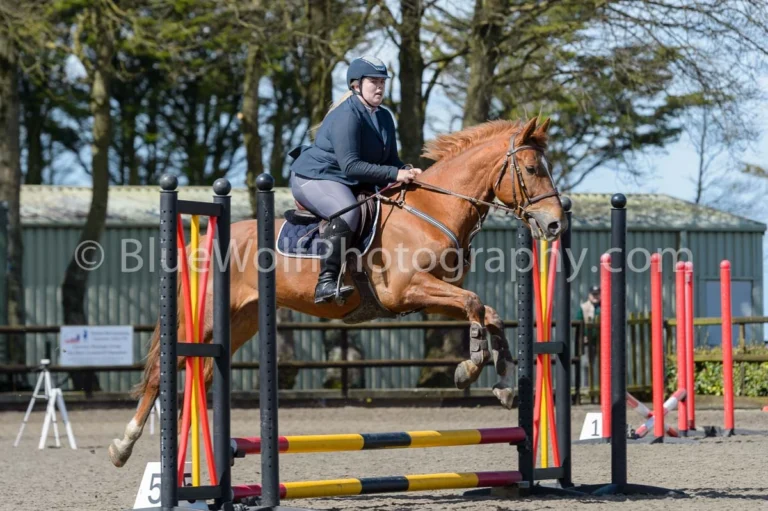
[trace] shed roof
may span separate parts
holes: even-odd
[[[635,230],[696,230],[700,231],[721,230],[764,233],[766,229],[766,224],[662,194],[627,194],[628,228]],[[21,191],[21,222],[27,226],[62,226],[83,225],[87,216],[91,199],[91,187],[81,187],[41,185],[23,185]],[[138,226],[157,225],[159,214],[159,186],[112,186],[109,191],[107,224],[115,226]],[[575,193],[569,195],[573,202],[573,224],[575,229],[607,229],[610,224],[610,194]],[[232,221],[251,217],[247,188],[234,188],[232,192]],[[179,188],[179,199],[202,201],[211,201],[214,194],[210,187],[195,186],[183,187]],[[282,216],[284,211],[293,207],[293,198],[288,188],[276,188],[275,193],[276,216]],[[486,223],[486,227],[503,229],[515,227],[515,222],[509,216],[499,212],[492,212]]]

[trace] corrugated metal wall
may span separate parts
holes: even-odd
[[[157,248],[154,228],[128,228],[108,227],[102,239],[106,248],[104,264],[90,275],[87,310],[91,324],[145,324],[155,322],[157,291],[157,272],[149,263],[157,257],[150,251]],[[650,252],[666,248],[677,249],[682,237],[692,249],[696,263],[697,315],[701,315],[703,300],[701,279],[717,278],[720,259],[727,258],[733,262],[733,279],[747,279],[753,282],[754,314],[762,314],[762,236],[758,233],[694,233],[687,236],[668,231],[630,231],[627,236],[630,255],[627,304],[630,312],[649,312],[649,280],[646,257],[636,249],[644,249]],[[50,228],[29,226],[24,230],[25,260],[24,273],[29,324],[61,324],[60,287],[69,257],[76,245],[80,232],[78,228]],[[473,244],[477,251],[474,269],[466,278],[466,287],[478,293],[482,301],[495,308],[504,319],[516,319],[516,293],[514,259],[515,228],[509,229],[487,229],[478,234]],[[572,283],[571,311],[574,315],[590,286],[599,282],[598,268],[600,255],[609,248],[610,232],[593,230],[574,232],[572,261],[581,269]],[[368,331],[352,334],[349,340],[361,343],[366,359],[423,358],[423,333],[418,330]],[[420,368],[379,368],[365,370],[366,387],[376,389],[414,387],[419,378]],[[326,358],[321,332],[294,332],[297,359],[322,360]],[[666,254],[663,260],[665,317],[674,315],[674,286],[673,257]],[[138,381],[139,375],[127,373],[102,373],[99,380],[105,390],[125,391]],[[46,341],[57,347],[57,335],[28,336],[27,364],[36,364],[44,354]],[[121,261],[121,245],[126,239],[137,240],[143,247],[141,254],[145,264],[139,271],[122,272],[120,267],[135,268],[138,259],[132,258]],[[321,370],[301,370],[295,389],[321,388],[325,372]],[[255,389],[257,384],[255,371],[235,371],[232,389]],[[257,360],[258,342],[249,342],[237,353],[234,360]],[[136,334],[135,361],[144,356],[149,334]],[[496,382],[492,371],[485,371],[477,385],[487,387]],[[293,321],[318,321],[314,318],[293,313]],[[515,353],[516,333],[510,328],[507,333]],[[54,364],[59,354],[53,353]]]
[[[151,268],[149,262],[155,259],[149,256],[150,248],[158,246],[156,240],[150,241],[155,236],[155,230],[148,228],[123,228],[109,227],[103,233],[104,261],[100,268],[92,272],[89,276],[86,304],[86,314],[90,324],[150,324],[156,321],[157,287],[156,268]],[[63,320],[60,287],[70,257],[78,243],[80,230],[73,228],[28,227],[24,231],[25,262],[24,271],[25,294],[28,323],[38,325],[61,324]],[[44,357],[47,342],[51,343],[53,364],[58,363],[58,334],[39,334],[27,336],[27,364],[36,364]],[[139,378],[138,374],[110,372],[98,374],[103,390],[128,390]],[[129,271],[136,268],[137,261],[130,258],[121,261],[121,243],[126,243],[128,253],[134,244],[133,239],[142,246],[145,263],[139,271]],[[138,362],[145,353],[145,345],[150,334],[136,334],[135,339],[134,360]]]

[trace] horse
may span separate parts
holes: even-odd
[[[425,144],[423,156],[436,162],[415,181],[382,190],[377,195],[381,202],[369,258],[360,258],[381,307],[395,315],[418,310],[470,321],[470,357],[457,366],[454,376],[456,387],[463,390],[477,380],[484,366],[492,361],[500,381],[491,390],[505,408],[511,408],[514,395],[511,354],[500,315],[490,306],[483,304],[477,294],[462,288],[463,276],[456,277],[456,267],[466,270],[469,261],[460,259],[492,207],[514,214],[527,226],[535,239],[555,240],[567,227],[562,205],[545,156],[549,118],[540,124],[536,116],[526,122],[501,120],[491,121],[450,134],[443,134]],[[236,260],[244,261],[255,253],[258,228],[257,220],[250,219],[231,223],[231,288],[230,311],[232,354],[258,333],[258,269],[255,264],[238,267]],[[314,289],[319,270],[317,259],[290,259],[277,253],[275,259],[277,306],[328,319],[343,319],[361,305],[360,293],[355,293],[343,302],[314,304]],[[141,401],[122,438],[113,440],[108,450],[112,462],[117,468],[127,463],[159,392],[159,324],[151,338],[143,376],[134,393]],[[213,286],[208,284],[203,342],[212,342]],[[391,265],[384,256],[402,250],[411,255]],[[182,306],[178,311],[178,340],[186,340]],[[209,358],[205,366],[206,385],[212,380],[212,366]],[[275,219],[276,233],[286,220]],[[430,265],[433,259],[451,263]],[[183,357],[179,357],[179,368],[184,366]]]

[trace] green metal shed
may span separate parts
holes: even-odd
[[[734,298],[739,304],[733,315],[763,315],[763,260],[762,241],[766,225],[660,194],[628,194],[628,239],[630,270],[627,281],[629,312],[648,312],[649,271],[631,271],[642,266],[642,251],[666,250],[663,263],[665,317],[674,315],[673,263],[671,252],[690,248],[696,270],[696,316],[710,316],[719,311],[718,272],[720,259],[729,259],[733,264]],[[156,271],[159,189],[155,187],[114,187],[110,189],[107,227],[103,236],[104,264],[90,276],[86,310],[91,324],[125,324],[154,323],[156,311]],[[61,324],[60,284],[89,209],[91,190],[87,187],[24,186],[21,195],[25,263],[24,272],[28,323],[40,325]],[[511,255],[515,241],[516,219],[496,213],[490,215],[482,232],[476,237],[472,247],[479,251],[473,271],[467,277],[465,286],[477,292],[482,300],[497,309],[503,318],[515,319],[515,273],[511,256],[499,271],[486,271],[491,247]],[[598,281],[597,268],[600,256],[609,246],[610,195],[604,194],[571,194],[574,206],[573,252],[582,270],[573,278],[572,314],[586,297],[587,289]],[[360,338],[367,359],[423,357],[423,333],[418,330],[401,330],[396,332],[374,331],[361,333]],[[368,388],[393,388],[414,387],[419,375],[419,368],[366,368],[366,380]],[[297,359],[320,360],[326,358],[321,335],[316,332],[296,332],[294,336]],[[126,391],[138,380],[138,373],[101,373],[100,380],[104,390]],[[46,340],[57,344],[56,335],[30,335],[27,344],[27,364],[36,364],[44,353]],[[250,217],[250,207],[246,189],[232,190],[233,221]],[[322,370],[301,370],[296,389],[320,388],[325,374]],[[180,199],[210,200],[213,192],[207,187],[180,187]],[[251,389],[257,386],[254,371],[235,371],[233,389]],[[289,189],[277,189],[276,210],[278,217],[294,204]],[[256,360],[258,343],[250,342],[236,355],[235,360]],[[145,355],[147,335],[136,335],[135,361]],[[697,338],[697,344],[720,342],[713,328]],[[486,371],[477,385],[488,386],[494,383],[492,371]],[[749,341],[762,342],[762,329],[755,328],[748,333]],[[296,313],[293,320],[308,321],[313,319]],[[129,252],[135,255],[120,257]]]

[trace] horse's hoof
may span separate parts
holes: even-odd
[[[454,378],[455,384],[458,389],[463,390],[467,388],[479,378],[482,368],[470,360],[465,360],[458,365],[455,371]]]
[[[121,440],[113,440],[108,449],[108,455],[110,459],[114,466],[119,468],[124,466],[131,454],[133,448],[130,448],[123,450],[120,449],[118,443]]]
[[[513,408],[513,403],[515,394],[514,389],[507,387],[493,387],[493,394],[498,398],[500,402],[503,407],[509,410]]]

